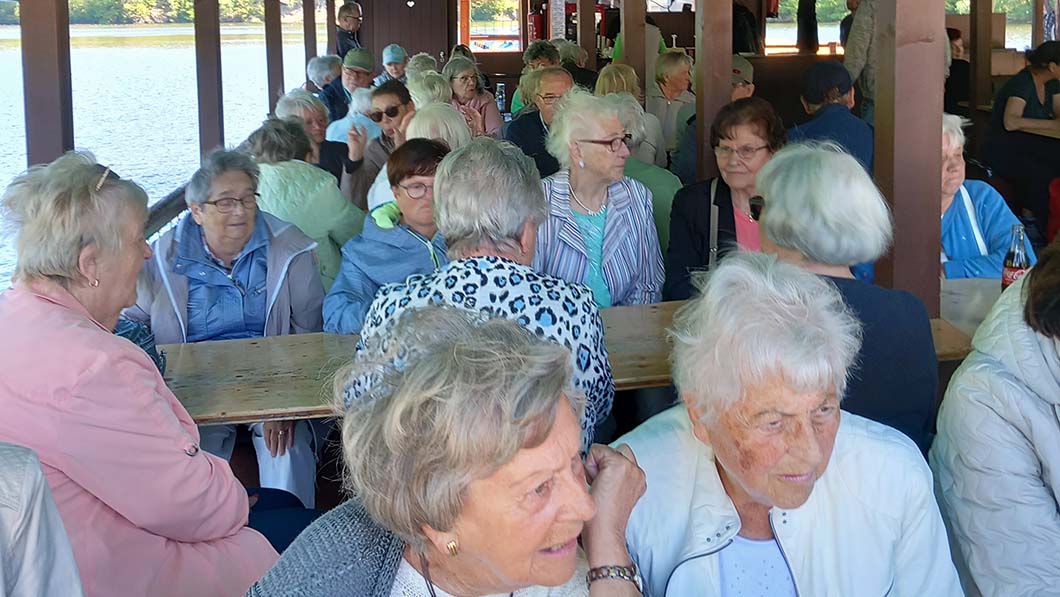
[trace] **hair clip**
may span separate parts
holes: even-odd
[[[99,180],[95,186],[95,191],[98,192],[102,187],[111,171],[110,166],[104,168],[104,170]]]

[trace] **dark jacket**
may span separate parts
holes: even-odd
[[[328,109],[329,115],[329,121],[333,122],[346,116],[349,110],[349,102],[346,91],[342,84],[342,77],[340,76],[329,83],[319,92],[318,97],[324,102]]]
[[[549,176],[561,170],[558,161],[547,150],[545,144],[547,136],[539,111],[533,110],[523,114],[510,123],[505,134],[505,139],[518,147],[529,157],[533,159],[537,167],[541,178]]]
[[[571,61],[562,62],[562,67],[570,73],[575,84],[586,89],[592,93],[595,89],[596,84],[598,77],[598,72],[586,68],[580,67],[575,63]]]
[[[352,172],[353,166],[348,157],[348,149],[347,144],[339,142],[329,141],[325,141],[320,145],[319,156],[317,166],[335,176],[337,184],[341,187],[341,179],[344,170]]]
[[[341,58],[344,58],[347,52],[351,49],[362,47],[357,33],[350,32],[345,30],[340,27],[336,27],[337,53]]]
[[[874,149],[874,132],[872,127],[862,119],[852,114],[849,108],[840,104],[829,104],[819,108],[810,121],[794,127],[788,131],[788,143],[795,143],[806,140],[830,141],[839,145],[859,161],[870,175],[873,171]]]
[[[663,293],[664,300],[684,300],[693,297],[692,272],[699,270],[706,270],[709,262],[711,217],[710,196],[711,179],[686,186],[676,194],[671,208],[670,225],[670,241],[666,256],[666,277]],[[718,210],[717,261],[736,248],[735,222],[730,189],[719,176],[715,200]]]

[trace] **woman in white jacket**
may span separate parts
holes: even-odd
[[[832,283],[761,253],[740,252],[727,258],[711,276],[700,297],[691,301],[677,316],[672,334],[674,380],[685,404],[659,414],[620,441],[629,444],[646,475],[647,490],[632,513],[627,530],[628,548],[643,576],[645,596],[658,597],[761,595],[818,597],[875,595],[948,597],[961,594],[958,578],[951,561],[944,527],[932,491],[931,473],[916,446],[899,431],[839,410],[848,372],[860,346],[860,326]]]
[[[1060,243],[1054,243],[1040,256],[1037,266],[1003,293],[972,340],[973,350],[951,380],[937,420],[938,434],[930,454],[942,507],[956,545],[955,554],[967,594],[1005,597],[1055,595],[1060,589],[1060,508],[1056,499],[1060,492],[1060,419],[1060,251]]]

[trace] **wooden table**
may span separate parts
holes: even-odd
[[[316,418],[331,416],[331,384],[335,371],[353,357],[358,337],[318,333],[257,339],[160,346],[168,355],[166,382],[198,424],[247,423],[273,419]],[[670,326],[674,313],[683,303],[673,302],[653,305],[604,309],[602,315],[616,391],[663,386],[671,384],[668,356],[670,350],[665,331]],[[943,362],[963,359],[970,349],[970,338],[949,322],[932,319],[932,328],[938,359]]]
[[[1001,293],[1001,283],[999,279],[971,278],[967,279],[945,279],[942,283],[940,301],[940,313],[943,319],[951,323],[969,336],[974,336],[976,330],[986,317]]]

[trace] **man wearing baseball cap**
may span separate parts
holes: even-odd
[[[851,111],[855,103],[853,83],[848,72],[841,63],[829,60],[816,63],[807,72],[801,99],[805,111],[813,117],[810,121],[792,128],[788,133],[789,142],[808,140],[830,141],[838,144],[857,159],[871,175],[873,164],[874,133],[872,127],[863,120],[853,115]]]
[[[373,86],[377,87],[390,80],[398,80],[403,83],[407,83],[406,68],[409,59],[406,50],[401,46],[397,44],[390,44],[384,48],[382,54],[384,70],[381,74],[374,79]]]
[[[328,107],[330,121],[334,121],[342,118],[347,114],[352,92],[359,88],[368,88],[372,86],[372,74],[375,69],[375,58],[367,48],[354,48],[349,50],[343,60],[341,77],[326,85],[320,94],[320,98]]]

